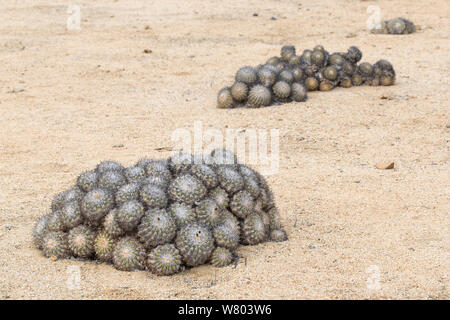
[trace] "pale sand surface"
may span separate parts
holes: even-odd
[[[0,20],[0,299],[106,299],[168,299],[188,298],[236,299],[389,298],[449,299],[449,226],[450,137],[449,86],[450,74],[449,43],[450,6],[447,0],[421,1],[273,1],[185,1],[79,0],[71,2],[81,7],[82,19],[80,32],[66,30],[67,2],[43,0],[1,0]],[[68,187],[79,173],[106,159],[115,159],[129,166],[143,156],[162,157],[171,153],[157,148],[174,146],[170,136],[176,128],[191,128],[197,119],[210,128],[259,128],[280,130],[280,171],[269,177],[290,241],[241,248],[238,266],[219,269],[203,266],[169,277],[158,277],[145,272],[121,272],[108,265],[70,260],[52,262],[31,246],[30,231],[35,220],[47,211],[53,194]],[[278,53],[282,44],[296,44],[298,52],[322,43],[328,51],[344,51],[352,44],[363,50],[363,60],[373,63],[382,57],[391,60],[397,73],[397,84],[391,87],[363,87],[311,93],[307,102],[260,109],[219,110],[215,108],[216,93],[220,88],[231,83],[236,69],[247,64],[255,65]],[[421,27],[416,34],[405,36],[371,35],[366,28],[368,5],[380,5],[384,18],[404,16]],[[66,284],[67,267],[81,267],[81,289],[69,290]],[[366,285],[371,265],[380,270],[380,290],[370,290]],[[383,171],[375,168],[377,161],[395,160],[395,169]]]

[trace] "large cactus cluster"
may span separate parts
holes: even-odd
[[[75,258],[82,259],[92,259],[112,264],[116,269],[127,271],[146,269],[158,275],[171,275],[186,268],[208,263],[218,267],[229,265],[236,259],[236,249],[241,245],[254,245],[267,241],[283,241],[288,238],[282,227],[271,189],[263,176],[249,166],[239,163],[233,153],[226,150],[216,149],[209,154],[198,156],[184,153],[180,153],[163,160],[142,159],[128,169],[115,161],[102,161],[94,169],[80,174],[71,188],[56,195],[52,201],[50,212],[39,219],[33,228],[33,240],[36,247],[42,250],[44,255],[53,259]]]
[[[318,45],[311,50],[307,49],[298,55],[294,46],[286,45],[281,48],[281,54],[270,58],[265,63],[255,67],[249,66],[244,66],[237,71],[234,82],[231,86],[223,88],[219,91],[217,99],[217,107],[222,108],[249,107],[255,108],[286,103],[293,101],[299,102],[307,100],[307,91],[329,91],[338,86],[348,88],[352,86],[369,85],[373,86],[384,85],[393,85],[395,81],[395,72],[391,63],[385,60],[380,60],[373,65],[367,62],[359,63],[362,57],[362,53],[357,47],[352,46],[345,52],[328,53],[323,46]]]

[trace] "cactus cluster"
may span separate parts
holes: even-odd
[[[181,271],[185,268],[208,263],[218,267],[229,265],[236,259],[236,250],[241,245],[254,245],[267,241],[287,241],[287,236],[282,227],[272,192],[265,179],[257,171],[239,162],[232,152],[217,148],[209,154],[200,156],[181,153],[164,160],[141,159],[134,166],[127,168],[114,161],[102,161],[95,169],[82,173],[70,189],[56,195],[52,202],[50,212],[36,221],[32,234],[33,243],[46,256],[53,259],[75,258],[96,260],[112,264],[116,269],[126,271],[146,269],[158,275],[170,275]],[[251,76],[243,71],[242,78]]]
[[[399,17],[390,20],[386,20],[376,24],[371,30],[371,33],[378,34],[392,34],[397,35],[414,33],[416,30],[414,23],[404,18]]]
[[[304,50],[301,54],[297,54],[295,46],[286,45],[281,48],[281,54],[270,58],[265,63],[255,67],[249,66],[244,66],[237,71],[234,84],[219,91],[217,99],[217,108],[249,107],[255,108],[286,103],[293,101],[299,102],[307,100],[307,91],[329,91],[338,86],[347,88],[352,86],[367,85],[375,86],[382,85],[393,85],[395,81],[395,72],[391,63],[385,60],[380,60],[373,65],[367,62],[358,64],[362,57],[362,53],[357,47],[352,46],[345,52],[328,53],[323,46],[318,45],[311,50]]]

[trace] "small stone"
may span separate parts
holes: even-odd
[[[146,54],[148,54],[152,53],[152,50],[150,49],[144,49],[144,51],[142,51]]]
[[[21,93],[25,91],[25,89],[21,88],[15,88],[11,90],[6,93],[15,93],[13,94],[17,93]]]
[[[388,162],[380,162],[376,164],[376,168],[382,170],[393,169],[394,167],[394,162],[390,161]]]

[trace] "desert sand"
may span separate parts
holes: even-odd
[[[42,0],[2,0],[0,17],[0,299],[449,299],[450,185],[449,39],[450,6],[447,0],[350,1],[215,1],[74,0],[70,2]],[[169,156],[174,145],[170,135],[178,128],[192,129],[195,120],[207,127],[222,130],[229,128],[280,130],[280,167],[278,172],[267,177],[273,189],[289,241],[240,248],[238,264],[221,269],[206,265],[168,277],[159,277],[146,272],[120,272],[111,266],[88,261],[65,260],[51,261],[33,247],[30,234],[35,220],[47,212],[53,195],[73,184],[77,175],[108,158],[130,166],[143,156],[157,158]],[[344,51],[353,44],[363,51],[363,60],[373,63],[382,57],[392,62],[397,74],[396,85],[388,87],[358,87],[311,93],[307,102],[257,109],[216,109],[216,97],[219,89],[230,84],[237,69],[244,65],[256,65],[279,53],[283,44],[294,44],[300,52],[321,43],[329,52]],[[369,34],[366,24],[369,15],[366,10],[371,5],[380,6],[382,18],[406,17],[419,25],[417,33],[401,36]],[[68,4],[79,5],[81,12],[80,30],[68,30]],[[394,170],[380,170],[374,166],[381,161],[395,161]],[[81,280],[77,286],[70,285],[74,272],[80,271]]]

